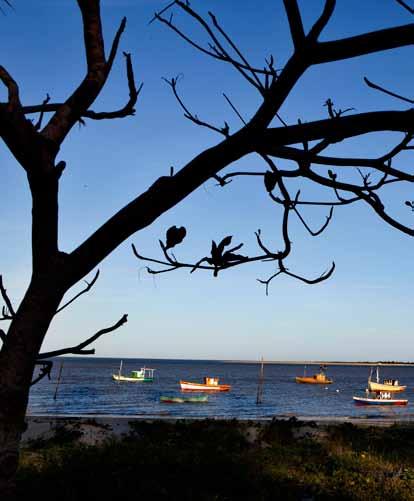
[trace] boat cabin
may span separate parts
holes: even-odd
[[[209,377],[204,377],[204,384],[214,386],[218,386],[219,382],[219,378]]]
[[[154,373],[155,369],[149,368],[143,367],[145,368],[142,368],[138,371],[131,371],[131,378],[135,378],[140,379],[144,378],[145,379],[153,379],[154,377]]]
[[[394,386],[398,386],[399,385],[399,381],[395,379],[384,379],[384,383],[382,384]]]

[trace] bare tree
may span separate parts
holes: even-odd
[[[9,323],[8,329],[0,332],[2,344],[0,355],[0,494],[3,500],[12,493],[29,392],[36,364],[42,364],[44,376],[51,369],[46,358],[64,353],[85,353],[84,348],[102,334],[122,325],[127,320],[125,315],[112,327],[104,329],[77,346],[42,354],[40,349],[54,315],[73,300],[61,305],[65,293],[96,268],[98,264],[131,235],[148,226],[208,180],[213,179],[225,190],[235,177],[262,176],[265,191],[282,213],[281,235],[283,244],[280,250],[259,231],[254,235],[258,248],[258,255],[248,256],[240,252],[241,244],[233,245],[230,236],[212,244],[211,251],[189,263],[177,260],[170,250],[185,239],[186,229],[173,226],[167,230],[165,242],[161,241],[162,258],[144,257],[134,248],[135,256],[160,265],[152,273],[188,268],[192,271],[211,270],[215,275],[228,268],[256,261],[275,262],[274,274],[262,280],[267,290],[272,279],[283,274],[311,284],[328,279],[334,270],[334,264],[315,278],[304,277],[288,269],[285,262],[291,252],[290,219],[295,216],[312,236],[320,234],[331,221],[334,208],[362,202],[370,207],[385,223],[412,237],[414,230],[389,214],[381,198],[382,188],[395,183],[414,182],[414,175],[393,165],[393,159],[403,151],[412,149],[414,111],[410,108],[403,111],[380,110],[367,113],[353,113],[352,109],[337,109],[331,99],[326,99],[327,119],[310,122],[289,124],[280,116],[279,111],[295,85],[308,68],[315,65],[357,57],[414,44],[414,25],[410,24],[320,43],[319,38],[335,10],[335,0],[326,0],[324,8],[306,33],[297,0],[283,0],[294,48],[283,68],[276,68],[273,57],[258,65],[251,64],[212,13],[206,20],[186,2],[175,0],[155,15],[153,20],[162,23],[203,54],[229,65],[259,93],[261,102],[254,114],[246,119],[226,94],[226,101],[242,122],[239,129],[231,132],[228,124],[209,124],[189,109],[180,95],[175,78],[167,81],[187,119],[222,136],[218,144],[201,152],[179,170],[159,179],[120,210],[70,253],[60,250],[58,244],[58,193],[65,162],[56,160],[60,147],[74,125],[87,119],[100,120],[119,118],[133,115],[140,88],[135,85],[131,56],[124,52],[130,98],[122,109],[105,112],[92,111],[91,107],[103,88],[110,73],[126,23],[123,19],[114,37],[109,53],[105,53],[99,0],[77,0],[82,17],[87,68],[84,79],[64,102],[52,103],[48,95],[41,104],[29,105],[21,103],[18,84],[4,67],[0,67],[0,79],[8,93],[7,101],[0,104],[0,134],[5,144],[26,173],[32,199],[32,274],[29,286],[18,308],[14,307],[1,280],[0,291],[5,304],[1,319]],[[398,131],[402,137],[389,151],[380,151],[375,158],[339,157],[327,152],[332,144],[376,131]],[[178,10],[204,30],[210,40],[206,47],[177,26],[170,15],[172,9]],[[265,166],[263,170],[221,172],[229,165],[254,152]],[[313,183],[326,189],[326,198],[318,200],[306,199],[299,188],[292,191],[291,181]],[[315,231],[303,213],[309,205],[327,208],[326,220]],[[409,98],[367,80],[367,84],[378,91],[411,102]],[[281,169],[278,159],[290,159],[295,167]],[[26,117],[39,113],[36,123]],[[407,2],[395,1],[407,10]],[[346,173],[356,172],[351,182]],[[414,202],[406,201],[412,210]]]

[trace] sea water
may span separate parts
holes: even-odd
[[[333,384],[323,385],[296,384],[294,376],[303,375],[304,365],[264,363],[263,402],[257,406],[256,401],[260,364],[216,361],[147,359],[122,359],[122,374],[126,375],[132,370],[138,370],[144,366],[155,368],[153,383],[133,382],[117,382],[112,379],[112,374],[118,374],[120,359],[85,357],[67,357],[54,360],[51,379],[45,378],[31,388],[28,414],[88,415],[174,416],[193,417],[258,418],[278,416],[328,416],[393,417],[414,418],[414,366],[385,366],[380,369],[380,377],[398,379],[402,385],[407,385],[407,390],[397,395],[410,401],[405,407],[359,406],[354,404],[352,396],[364,396],[370,366],[329,365],[327,375],[334,380]],[[166,404],[160,402],[160,396],[181,396],[179,380],[202,382],[205,376],[218,377],[221,383],[232,385],[230,392],[208,393],[208,403],[198,404]],[[318,365],[307,365],[307,376],[319,371]]]

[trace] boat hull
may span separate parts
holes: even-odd
[[[175,397],[160,397],[160,402],[163,403],[173,404],[178,403],[184,403],[184,399],[183,398]]]
[[[376,398],[356,397],[354,395],[353,399],[356,405],[388,405],[403,406],[408,404],[408,400],[406,399],[382,399]]]
[[[192,397],[177,397],[161,396],[160,398],[160,402],[163,403],[207,403],[208,401],[208,397],[206,396]]]
[[[112,375],[113,380],[121,382],[153,382],[153,379],[151,378],[136,378],[124,376],[120,376],[115,374]]]
[[[308,377],[302,376],[304,377],[296,377],[295,380],[297,383],[306,384],[332,384],[333,382],[334,381],[328,378],[322,379],[323,378]]]
[[[402,392],[406,390],[406,386],[395,385],[378,383],[372,381],[368,383],[368,389],[373,392],[386,392],[395,393]]]
[[[231,390],[231,385],[218,385],[220,384],[212,385],[199,383],[195,383],[184,381],[180,381],[180,386],[182,391],[194,391],[201,392],[199,391],[216,392],[225,392]]]

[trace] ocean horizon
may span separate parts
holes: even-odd
[[[90,359],[125,360],[140,360],[163,361],[184,361],[207,362],[230,363],[251,364],[260,365],[261,363],[269,365],[269,364],[284,365],[353,365],[374,366],[378,365],[389,366],[414,366],[414,361],[368,361],[326,360],[270,360],[260,359],[256,360],[252,359],[235,359],[189,358],[151,357],[147,358],[141,357],[130,357],[126,356],[122,357],[108,356],[101,356],[67,355],[55,358],[50,358],[56,363],[65,359]]]

